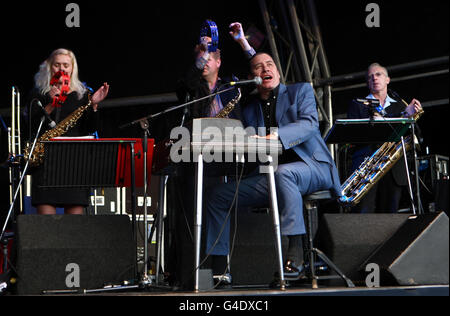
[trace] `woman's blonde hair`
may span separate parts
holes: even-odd
[[[39,70],[36,74],[34,78],[35,82],[35,86],[39,91],[40,93],[44,95],[50,91],[51,69],[55,56],[60,55],[66,55],[70,57],[72,62],[72,72],[70,86],[70,90],[77,92],[78,99],[82,98],[86,91],[84,84],[79,80],[79,75],[78,66],[75,55],[71,50],[61,48],[53,51],[49,57],[40,65]]]

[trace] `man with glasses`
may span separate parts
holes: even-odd
[[[421,104],[418,100],[413,99],[407,107],[405,102],[393,91],[388,88],[391,79],[386,68],[377,63],[372,63],[367,70],[367,83],[370,94],[365,99],[377,99],[380,103],[381,111],[375,111],[375,113],[367,106],[354,100],[350,105],[347,115],[348,119],[364,119],[372,116],[376,119],[382,119],[382,117],[395,118],[410,117],[422,109]],[[407,186],[407,177],[403,160],[401,160],[374,186],[354,209],[353,211],[362,213],[385,212],[394,213],[398,211],[400,205],[403,188]],[[372,144],[371,146],[357,147],[352,156],[352,172],[359,167],[366,157],[370,156],[381,144]]]

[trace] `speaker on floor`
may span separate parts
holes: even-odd
[[[391,237],[408,218],[409,214],[346,214],[324,214],[319,226],[318,234],[316,236],[318,248],[324,252],[336,265],[339,269],[357,285],[365,285],[366,272],[360,270],[361,264],[386,240]],[[342,281],[330,281],[331,284]]]
[[[446,214],[442,212],[440,213],[433,213],[415,216],[410,216],[406,222],[367,259],[361,267],[361,271],[368,263],[375,263],[380,267],[381,273],[381,285],[390,285],[394,284],[405,285],[426,285],[449,284],[449,220]]]
[[[94,216],[72,215],[22,215],[17,217],[17,295],[31,295],[40,294],[45,291],[66,290],[75,291],[100,288],[109,283],[120,284],[124,281],[133,279],[136,275],[135,268],[135,257],[136,247],[133,240],[131,223],[128,215],[120,216],[100,215]]]
[[[250,210],[246,211],[238,212],[237,225],[237,233],[233,242],[235,225],[234,216],[231,220],[230,240],[230,250],[233,249],[230,261],[231,265],[230,269],[233,280],[233,285],[240,286],[246,286],[267,285],[273,281],[275,272],[279,270],[278,263],[278,258],[276,250],[275,235],[272,216],[271,212]],[[282,237],[283,254],[287,248],[287,238]]]

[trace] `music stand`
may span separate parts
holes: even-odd
[[[414,214],[416,214],[416,209],[415,205],[406,152],[406,148],[403,135],[405,135],[410,126],[412,126],[414,131],[415,120],[410,118],[388,118],[376,119],[371,118],[367,119],[345,119],[337,120],[324,139],[326,143],[335,144],[357,143],[362,144],[393,142],[397,142],[401,139],[405,164],[412,209]],[[418,183],[416,183],[417,187],[419,191]]]
[[[136,140],[111,139],[107,140],[96,140],[88,139],[84,140],[76,139],[67,139],[63,141],[59,140],[47,141],[43,141],[44,145],[46,158],[43,165],[43,188],[48,188],[61,187],[72,188],[130,186],[132,198],[131,200],[132,210],[132,227],[133,237],[136,247],[134,254],[134,275],[137,276],[137,240],[136,207],[135,154],[135,146]]]
[[[415,123],[414,119],[392,118],[385,118],[376,120],[370,119],[345,119],[337,120],[324,139],[326,143],[333,144],[353,143],[366,144],[374,143],[395,142],[399,141],[401,137],[405,134],[411,124]]]

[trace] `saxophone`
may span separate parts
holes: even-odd
[[[24,151],[24,159],[28,161],[30,166],[34,167],[39,166],[43,162],[45,154],[43,141],[49,141],[50,139],[64,135],[69,129],[73,127],[82,116],[85,112],[93,103],[89,100],[88,104],[84,105],[80,107],[74,111],[62,121],[52,129],[47,131],[40,137],[36,143],[34,150],[30,155],[31,148],[31,144],[28,144]]]
[[[241,91],[242,90],[238,89],[238,95],[227,104],[215,117],[216,118],[227,118],[230,112],[234,109],[235,105],[239,102],[242,96]]]
[[[339,200],[340,203],[346,206],[353,206],[359,203],[361,200],[369,191],[403,156],[403,150],[402,141],[396,142],[386,142],[371,156],[366,158],[363,162],[344,183],[341,187],[342,195]],[[414,141],[411,134],[404,139],[406,150],[407,151],[412,148]],[[424,112],[425,111],[421,110],[412,117],[416,122],[421,117]]]

